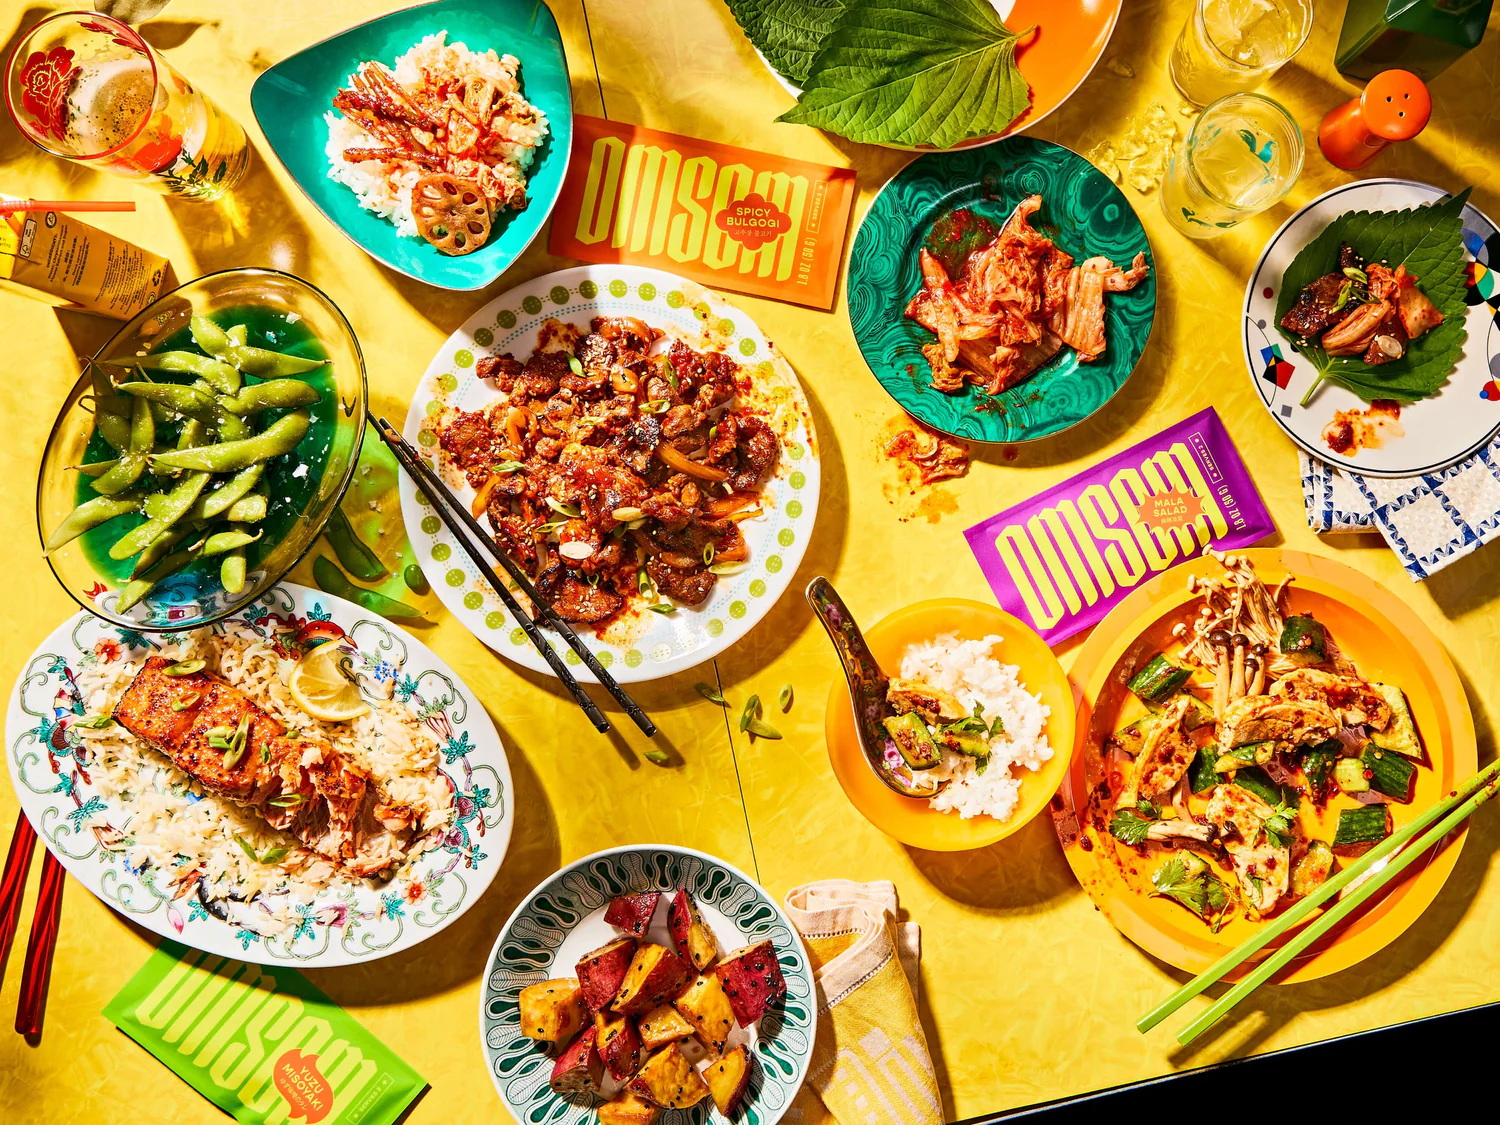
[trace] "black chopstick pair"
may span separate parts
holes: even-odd
[[[368,420],[436,510],[438,514],[513,617],[600,733],[610,731],[610,723],[568,669],[562,658],[472,542],[469,534],[485,545],[536,608],[536,617],[555,630],[646,735],[655,736],[658,727],[609,673],[566,622],[537,591],[524,571],[501,551],[491,548],[491,537],[433,471],[426,466],[418,453],[390,423],[367,412]]]

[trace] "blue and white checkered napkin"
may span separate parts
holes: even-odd
[[[1346,473],[1304,453],[1300,454],[1304,497],[1309,527],[1318,532],[1379,530],[1413,580],[1420,581],[1500,536],[1500,443],[1499,439],[1476,455],[1445,470],[1414,477],[1382,478]]]

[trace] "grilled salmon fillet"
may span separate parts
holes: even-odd
[[[177,768],[200,782],[207,791],[258,813],[273,827],[293,835],[311,849],[359,875],[376,875],[402,860],[413,819],[407,811],[383,806],[370,776],[326,741],[294,734],[237,688],[205,671],[172,677],[164,672],[173,663],[158,655],[148,659],[118,703],[113,716],[123,727],[167,756]],[[245,751],[233,764],[226,764],[226,752],[211,745],[212,731],[235,731],[245,718],[249,718]]]

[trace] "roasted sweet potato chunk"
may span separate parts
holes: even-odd
[[[722,983],[716,974],[698,976],[683,994],[674,1001],[674,1007],[692,1027],[695,1035],[706,1051],[710,1059],[716,1059],[722,1054],[729,1035],[735,1025],[734,1013]]]
[[[656,909],[661,893],[653,891],[616,897],[610,903],[604,916],[606,922],[639,939],[644,936]]]
[[[571,1043],[555,1063],[548,1083],[558,1094],[599,1093],[604,1065],[596,1048],[596,1028],[589,1027]]]
[[[750,1075],[750,1056],[744,1044],[735,1047],[716,1062],[705,1068],[703,1075],[718,1111],[727,1117],[737,1109],[747,1088]]]
[[[694,1027],[672,1005],[662,1004],[642,1016],[638,1028],[644,1049],[654,1051],[670,1043],[694,1037]]]
[[[593,1012],[603,1011],[619,991],[637,949],[637,939],[627,936],[615,940],[587,954],[577,962],[575,969],[582,988],[585,1001]]]
[[[685,1108],[696,1104],[709,1094],[709,1088],[674,1043],[654,1054],[630,1081],[627,1087],[632,1091],[665,1108]]]
[[[647,1101],[630,1090],[622,1090],[614,1099],[598,1108],[600,1125],[655,1125],[662,1112],[661,1108]]]
[[[611,1006],[615,1012],[625,1015],[641,1015],[660,1004],[673,1000],[681,993],[693,976],[692,968],[664,946],[649,943],[638,948],[622,985]]]
[[[643,1056],[642,1042],[633,1019],[627,1016],[617,1016],[602,1012],[595,1016],[595,1029],[597,1033],[597,1050],[606,1068],[615,1080],[622,1081],[633,1075],[640,1065]]]
[[[770,1004],[785,994],[786,986],[771,941],[764,941],[727,953],[713,969],[723,984],[737,1022],[743,1027],[748,1027],[761,1017]]]
[[[579,981],[570,977],[544,981],[522,989],[519,999],[521,1030],[525,1037],[548,1042],[562,1042],[570,1038],[583,1027],[588,1017],[588,1010],[583,998]]]
[[[668,913],[668,930],[678,955],[691,963],[700,972],[706,970],[718,956],[719,948],[714,934],[704,922],[696,903],[685,889],[679,889],[672,900]]]

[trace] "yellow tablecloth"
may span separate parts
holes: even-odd
[[[406,1057],[432,1083],[411,1123],[501,1120],[479,1051],[475,1013],[484,958],[500,925],[531,885],[562,863],[604,846],[661,839],[711,851],[758,875],[775,896],[817,878],[891,879],[926,936],[920,1007],[949,1120],[1498,999],[1500,992],[1500,891],[1489,885],[1500,811],[1484,809],[1449,883],[1419,924],[1375,959],[1331,979],[1259,993],[1240,1018],[1189,1052],[1176,1050],[1169,1026],[1142,1038],[1131,1021],[1180,979],[1124,941],[1079,892],[1044,817],[992,849],[950,856],[910,851],[873,830],[845,800],[826,761],[821,711],[836,663],[800,596],[790,592],[747,641],[711,665],[638,690],[685,764],[661,770],[640,758],[643,741],[628,723],[601,739],[554,685],[499,659],[444,614],[424,636],[484,699],[510,751],[519,817],[509,855],[494,888],[456,925],[415,950],[371,965],[312,973],[318,984]],[[1312,150],[1302,179],[1285,203],[1218,242],[1195,245],[1168,228],[1153,198],[1133,197],[1157,253],[1160,302],[1146,358],[1121,394],[1088,424],[1037,445],[981,452],[969,477],[940,487],[951,500],[938,522],[902,518],[882,492],[877,432],[896,412],[859,359],[841,300],[832,314],[737,296],[798,369],[812,401],[824,456],[822,512],[794,591],[819,572],[833,576],[864,620],[932,595],[991,596],[958,540],[962,528],[1209,404],[1223,415],[1290,546],[1335,555],[1398,590],[1439,633],[1463,673],[1486,758],[1492,753],[1491,701],[1500,693],[1493,548],[1415,587],[1375,536],[1320,542],[1304,529],[1295,453],[1256,400],[1236,344],[1243,282],[1267,236],[1297,206],[1346,178]],[[248,105],[254,76],[286,55],[402,0],[331,4],[278,0],[232,5],[176,0],[145,34],[249,130],[258,155],[246,184],[227,207],[170,201],[32,151],[7,121],[0,125],[0,190],[37,197],[136,197],[140,210],[96,222],[170,257],[184,277],[232,266],[269,265],[301,274],[328,292],[350,317],[369,361],[372,405],[398,419],[419,373],[447,334],[501,288],[565,265],[538,243],[486,293],[442,293],[386,271],[333,231],[268,155]],[[856,220],[908,155],[860,146],[773,119],[790,103],[716,0],[552,0],[566,41],[577,111],[857,168]],[[69,882],[45,1034],[35,1049],[8,1032],[39,862],[0,1001],[0,1106],[7,1121],[216,1123],[223,1118],[98,1014],[142,960],[155,940]],[[0,684],[6,691],[34,646],[75,608],[48,572],[34,541],[33,488],[41,448],[77,362],[111,333],[110,323],[0,296],[0,336],[7,356],[0,382],[0,569],[11,592],[0,640]],[[1368,172],[1475,188],[1474,203],[1500,216],[1493,169],[1500,161],[1500,12],[1483,47],[1435,81],[1433,121],[1419,140],[1385,152]],[[1164,62],[1189,0],[1128,0],[1106,60],[1069,103],[1032,131],[1086,152],[1156,100],[1177,113]],[[1267,87],[1311,133],[1323,111],[1355,92],[1331,67],[1342,5],[1321,2],[1311,42]],[[773,718],[785,740],[748,743],[690,685],[715,676],[733,700],[795,686],[793,711]],[[51,6],[10,4],[0,22],[10,41]],[[8,841],[16,810],[10,787],[0,784],[0,848]]]

